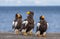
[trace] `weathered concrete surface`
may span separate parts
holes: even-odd
[[[17,35],[11,32],[4,32],[2,33],[1,31],[0,35],[0,39],[60,39],[60,33],[47,33],[47,37],[46,38],[44,37],[36,37],[35,35],[31,36],[29,36]]]

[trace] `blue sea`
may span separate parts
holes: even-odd
[[[35,26],[33,30],[34,33],[36,30],[36,25],[39,21],[39,17],[42,15],[46,16],[45,17],[46,22],[47,21],[49,25],[47,31],[48,32],[60,32],[60,6],[23,6],[13,7],[15,6],[11,7],[5,6],[7,7],[0,7],[0,32],[12,32],[13,31],[12,28],[12,23],[15,17],[16,12],[17,13],[19,13],[23,16],[23,20],[26,19],[27,15],[26,14],[27,11],[33,11],[34,13]]]

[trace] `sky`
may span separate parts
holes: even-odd
[[[60,0],[0,0],[0,6],[60,6]]]

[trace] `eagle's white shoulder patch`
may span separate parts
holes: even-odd
[[[40,25],[40,23],[37,23],[37,27],[41,26]]]

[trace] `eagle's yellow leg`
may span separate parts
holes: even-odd
[[[18,35],[19,34],[19,30],[17,29],[16,28],[15,33]]]

